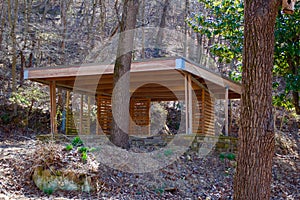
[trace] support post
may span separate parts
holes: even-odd
[[[188,25],[186,22],[185,25],[184,32],[185,30],[184,37],[184,44],[183,55],[186,59],[187,55],[188,45]],[[189,0],[186,0],[185,3],[185,14],[184,14],[185,16],[184,17],[185,19],[188,18],[189,14]]]
[[[188,79],[186,73],[185,75],[185,117],[186,123],[185,121],[186,127],[186,134],[188,134],[189,130],[189,121],[188,112],[189,114],[188,109]]]
[[[188,111],[189,125],[189,129],[188,134],[192,134],[193,132],[193,127],[192,112],[192,85],[191,76],[189,73],[188,78],[188,109],[189,113]]]
[[[145,57],[145,30],[144,26],[140,27],[142,28],[142,59],[146,58]],[[145,19],[145,1],[147,0],[142,0],[142,11],[141,16],[143,22]],[[150,131],[149,132],[150,134]]]
[[[225,89],[225,106],[224,104],[225,108],[225,136],[228,136],[228,132],[229,128],[228,123],[229,125],[228,115],[229,111],[228,113],[229,109],[228,111],[229,94],[229,86],[226,86]]]
[[[66,123],[65,132],[68,136],[69,132],[69,128],[70,126],[69,121],[73,119],[69,119],[71,115],[69,115],[70,113],[70,106],[69,108],[70,104],[70,91],[67,91],[66,94]]]
[[[201,118],[202,125],[201,123],[202,130],[202,134],[206,134],[205,131],[205,122],[206,118],[205,111],[205,91],[206,90],[202,89],[201,102],[202,109],[201,110],[201,116],[202,120]]]
[[[100,128],[98,119],[97,117],[96,126],[96,134],[99,135],[100,133],[99,128]]]
[[[79,130],[79,134],[83,134],[83,94],[81,94],[80,97],[80,115]]]
[[[87,124],[88,128],[87,126],[88,130],[87,134],[90,134],[90,130],[91,132],[90,127],[90,120],[91,116],[90,118],[91,112],[91,98],[92,97],[88,96],[88,104],[87,119]]]
[[[151,105],[151,100],[149,97],[148,101],[149,99],[148,108],[148,136],[151,136],[151,111],[150,113]]]
[[[98,95],[96,95],[95,98],[95,103],[97,107],[96,117],[97,115],[96,120],[96,134],[99,135],[100,133],[99,128],[100,130],[99,119],[99,111],[100,107],[99,109],[99,103],[100,99]]]
[[[54,136],[54,134],[57,134],[57,130],[56,113],[56,83],[55,81],[51,81],[49,85],[50,89],[50,116],[51,132],[52,136]]]

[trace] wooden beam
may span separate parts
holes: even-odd
[[[172,85],[177,85],[181,84],[178,82],[183,82],[185,78],[180,75],[174,76],[176,75],[162,76],[156,76],[154,75],[149,77],[148,76],[140,77],[136,78],[138,79],[132,78],[130,80],[130,84],[136,86],[141,86],[149,84]],[[79,78],[75,80],[63,80],[57,81],[61,84],[68,85],[72,86],[75,85],[78,87],[90,86],[107,87],[112,88],[113,84],[113,82],[112,78],[108,80],[109,79],[104,79],[96,80],[90,79],[87,77],[83,78]]]
[[[56,112],[56,83],[55,81],[51,81],[49,85],[50,89],[50,119],[51,129],[51,133],[52,135],[57,134],[57,129]]]
[[[224,103],[225,109],[225,136],[228,136],[228,130],[229,128],[228,123],[229,123],[228,116],[228,112],[229,114],[228,110],[228,106],[229,100],[228,102],[229,94],[229,88],[227,85],[225,88],[225,105]]]

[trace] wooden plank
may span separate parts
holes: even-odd
[[[130,89],[133,93],[134,90],[137,90],[143,92],[151,91],[151,92],[155,90],[160,91],[184,91],[184,80],[178,80],[174,79],[176,80],[166,82],[166,81],[155,82],[149,83],[139,82],[141,83],[131,83],[130,85]],[[102,85],[104,84],[94,85],[82,84],[84,85],[76,85],[76,88],[80,88],[86,90],[95,90],[97,87],[97,90],[106,91],[112,91],[113,88],[112,85],[108,84]],[[194,89],[196,88],[193,89],[195,92],[200,91],[200,87],[199,89]]]
[[[184,81],[184,76],[183,76],[177,71],[173,70],[173,71],[168,70],[166,71],[155,71],[151,72],[135,73],[131,73],[130,78],[130,83],[135,84],[156,83],[154,82],[165,84],[171,84],[175,82],[173,81]],[[113,82],[113,77],[109,74],[110,75],[105,74],[100,77],[100,75],[96,76],[85,76],[73,77],[71,80],[69,77],[61,78],[58,77],[60,83],[70,85],[74,85],[75,82],[76,84],[77,85],[81,86],[90,85],[94,85],[96,84],[100,86],[102,85],[105,86],[105,85],[112,86]]]

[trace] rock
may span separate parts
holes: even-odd
[[[76,174],[76,172],[68,171],[70,172],[59,171],[55,171],[47,169],[43,169],[42,167],[37,167],[34,171],[32,178],[35,184],[39,189],[48,194],[52,194],[54,191],[59,190],[63,190],[72,191],[76,190],[78,191],[89,192],[95,190],[95,186],[92,184],[91,177],[88,176],[84,174]]]

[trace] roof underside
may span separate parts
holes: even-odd
[[[225,98],[226,87],[229,88],[229,99],[240,98],[241,90],[241,86],[227,79],[223,78],[219,75],[201,67],[183,58],[165,58],[163,59],[155,59],[133,62],[131,66],[130,77],[130,91],[133,97],[151,98],[154,101],[177,100],[184,99],[185,91],[185,79],[186,75],[191,77],[193,89],[196,93],[202,88],[204,88],[210,92],[213,97],[222,99]],[[67,89],[91,94],[106,95],[111,95],[113,90],[113,71],[114,65],[112,64],[107,65],[103,64],[94,64],[90,65],[82,65],[62,67],[37,68],[33,68],[25,70],[25,79],[36,81],[42,83],[48,84],[52,81],[56,82],[57,87],[61,87]]]

